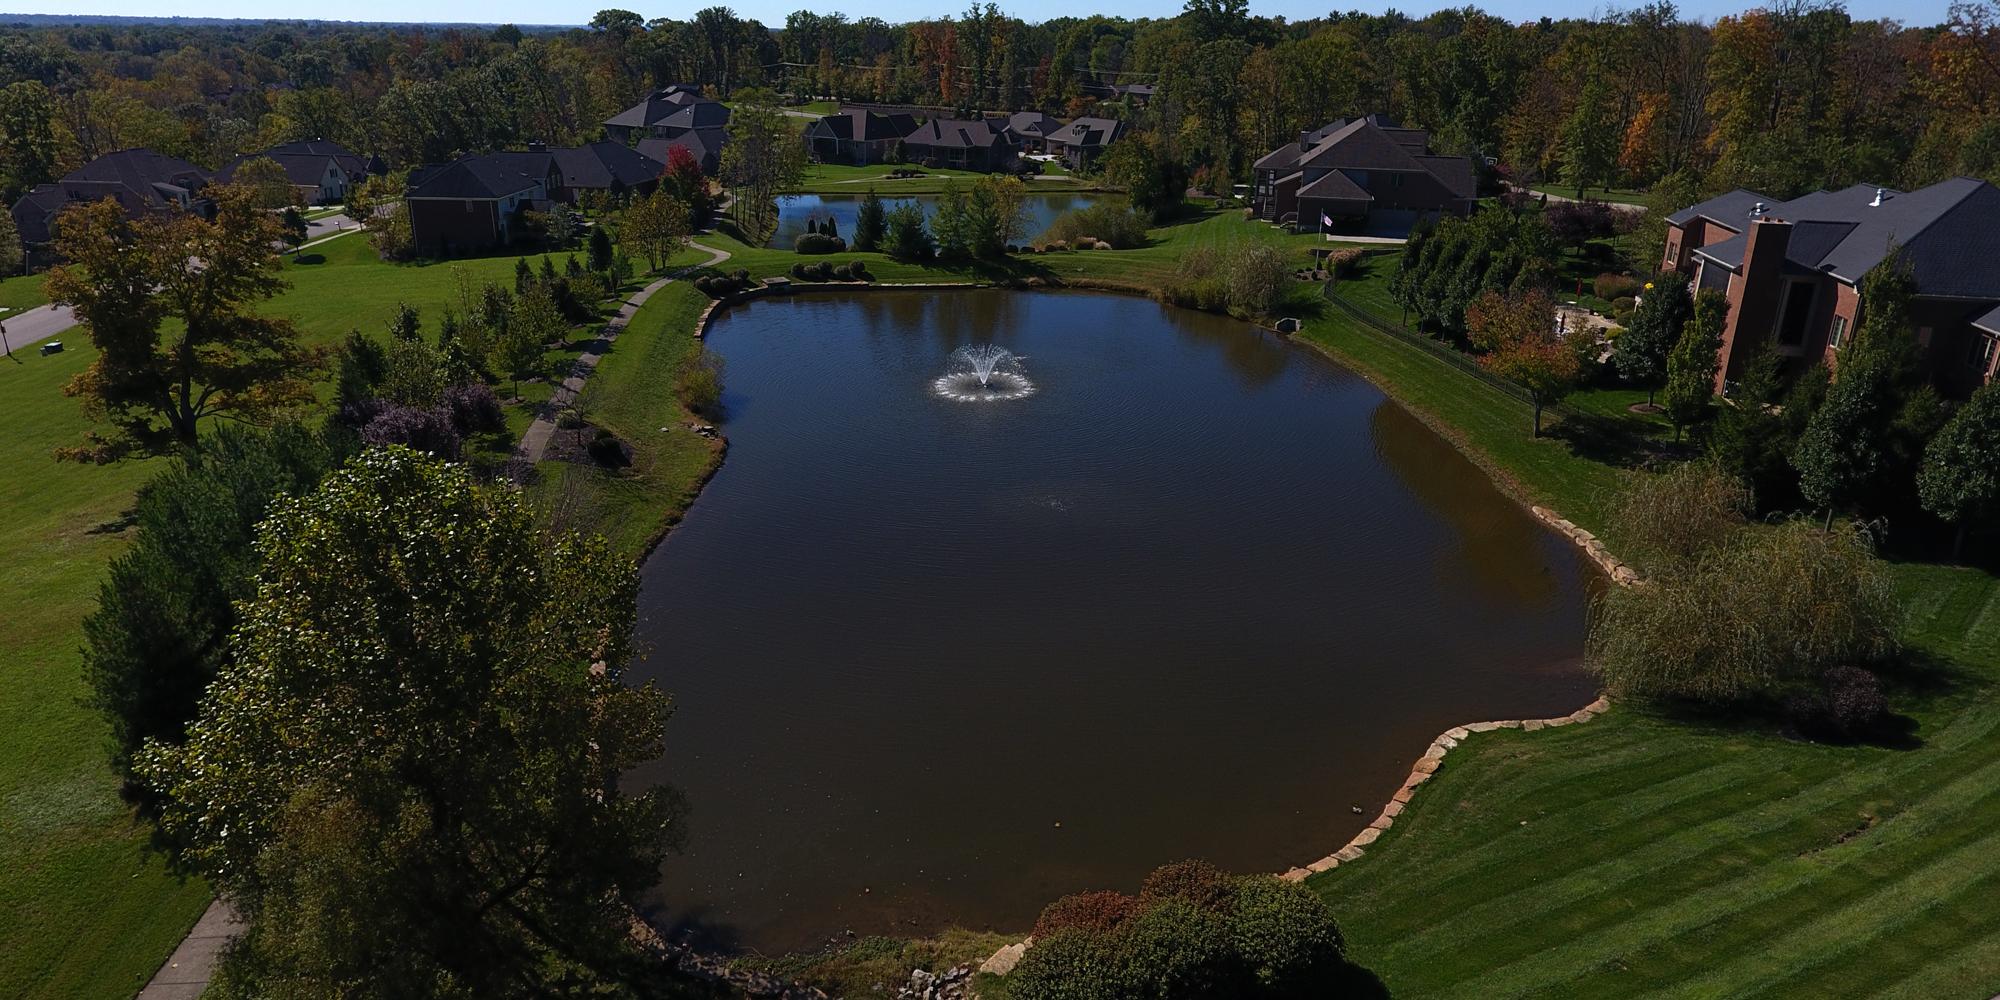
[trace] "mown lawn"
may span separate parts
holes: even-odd
[[[808,166],[803,181],[789,193],[861,195],[873,188],[882,195],[934,194],[942,191],[949,180],[964,189],[988,173],[947,168],[926,168],[911,164],[881,164],[864,166],[816,163]],[[1108,190],[1095,181],[1072,176],[1058,168],[1049,170],[1041,179],[1026,180],[1029,189],[1065,192]],[[922,176],[907,178],[890,178],[889,173],[899,169],[922,170]]]
[[[4,321],[12,312],[36,307],[48,303],[43,288],[44,274],[14,275],[0,280],[0,321]]]
[[[1643,189],[1599,186],[1588,186],[1583,189],[1582,199],[1631,204],[1643,204],[1647,194]],[[1546,194],[1564,198],[1575,199],[1579,197],[1576,186],[1547,183],[1530,184],[1530,189],[1538,194]]]
[[[1477,735],[1456,751],[1367,856],[1309,880],[1338,910],[1354,958],[1380,975],[1396,996],[1834,996],[1987,997],[2000,987],[2000,915],[1990,905],[2000,880],[2000,585],[1984,571],[1929,565],[1895,567],[1912,616],[1904,635],[1916,665],[1891,698],[1914,726],[1910,747],[1836,747],[1793,741],[1763,726],[1727,726],[1620,707],[1586,725],[1531,733],[1505,731]],[[1558,437],[1528,438],[1528,407],[1416,348],[1331,311],[1307,324],[1303,336],[1373,379],[1458,442],[1517,492],[1598,530],[1620,473]],[[1641,393],[1613,388],[1571,400],[1588,417],[1617,418]],[[1365,282],[1342,291],[1380,306]],[[1639,417],[1644,435],[1663,435],[1651,418]]]

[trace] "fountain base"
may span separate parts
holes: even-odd
[[[974,372],[955,372],[936,379],[932,386],[934,394],[945,399],[961,402],[984,402],[1020,399],[1033,394],[1037,389],[1030,380],[1016,372],[996,371],[983,381]]]

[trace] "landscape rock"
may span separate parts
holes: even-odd
[[[1002,947],[980,965],[979,971],[995,975],[1007,975],[1021,959],[1032,942],[1031,938],[1024,941]],[[1293,869],[1302,873],[1299,877],[1303,878],[1303,869]]]

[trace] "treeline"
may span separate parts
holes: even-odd
[[[1172,156],[1213,183],[1244,181],[1256,156],[1336,116],[1377,110],[1430,130],[1438,151],[1490,156],[1521,181],[1666,187],[1678,199],[1739,184],[1779,197],[1861,179],[1914,187],[1954,173],[2000,177],[2000,4],[1956,3],[1946,24],[1924,27],[1854,19],[1837,2],[1785,0],[1703,25],[1665,0],[1598,18],[1510,22],[1469,7],[1417,17],[1352,13],[1299,21],[1249,16],[1245,0],[1189,0],[1180,15],[1166,19],[1060,18],[1032,25],[985,3],[954,16],[899,24],[798,11],[776,27],[713,6],[680,20],[605,9],[587,27],[531,35],[511,26],[483,29],[297,25],[82,25],[0,28],[0,196],[8,197],[112,149],[142,145],[214,167],[235,154],[301,138],[332,138],[405,164],[534,140],[563,143],[596,137],[599,123],[657,85],[689,81],[723,97],[745,87],[769,87],[798,96],[897,102],[967,110],[1039,109],[1127,116],[1155,128]],[[1149,100],[1110,90],[1111,83],[1151,85]]]

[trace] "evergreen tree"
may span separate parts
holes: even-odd
[[[1880,360],[1860,359],[1844,366],[1828,392],[1824,403],[1811,419],[1792,456],[1792,464],[1800,472],[1800,489],[1807,502],[1824,511],[1827,525],[1838,510],[1847,509],[1879,487],[1890,466],[1891,435],[1898,404],[1892,369]]]
[[[2000,382],[1979,388],[1929,442],[1917,484],[1923,508],[1956,527],[1955,556],[1961,555],[1968,530],[1975,525],[1993,523],[2000,515]]]
[[[1664,406],[1668,419],[1676,429],[1676,441],[1680,440],[1686,428],[1701,420],[1710,409],[1728,306],[1726,296],[1718,290],[1707,289],[1695,294],[1692,316],[1684,325],[1668,359]]]
[[[609,235],[601,224],[593,227],[588,246],[588,266],[591,271],[602,274],[611,270],[614,248]]]
[[[872,187],[860,205],[854,232],[853,246],[857,251],[872,252],[881,248],[887,230],[886,211],[882,200]]]
[[[886,217],[887,235],[886,249],[889,254],[901,260],[914,261],[925,261],[935,256],[936,248],[926,224],[925,213],[919,202],[909,201],[888,212]]]
[[[971,257],[973,250],[973,231],[965,191],[958,186],[955,180],[947,180],[937,202],[930,223],[931,232],[936,242],[939,257],[949,260],[959,260]]]
[[[1612,359],[1621,377],[1628,382],[1645,385],[1648,391],[1648,402],[1652,404],[1658,383],[1668,374],[1668,355],[1681,339],[1684,327],[1694,310],[1693,299],[1688,290],[1688,277],[1671,272],[1660,276],[1650,283],[1624,330],[1613,341]]]

